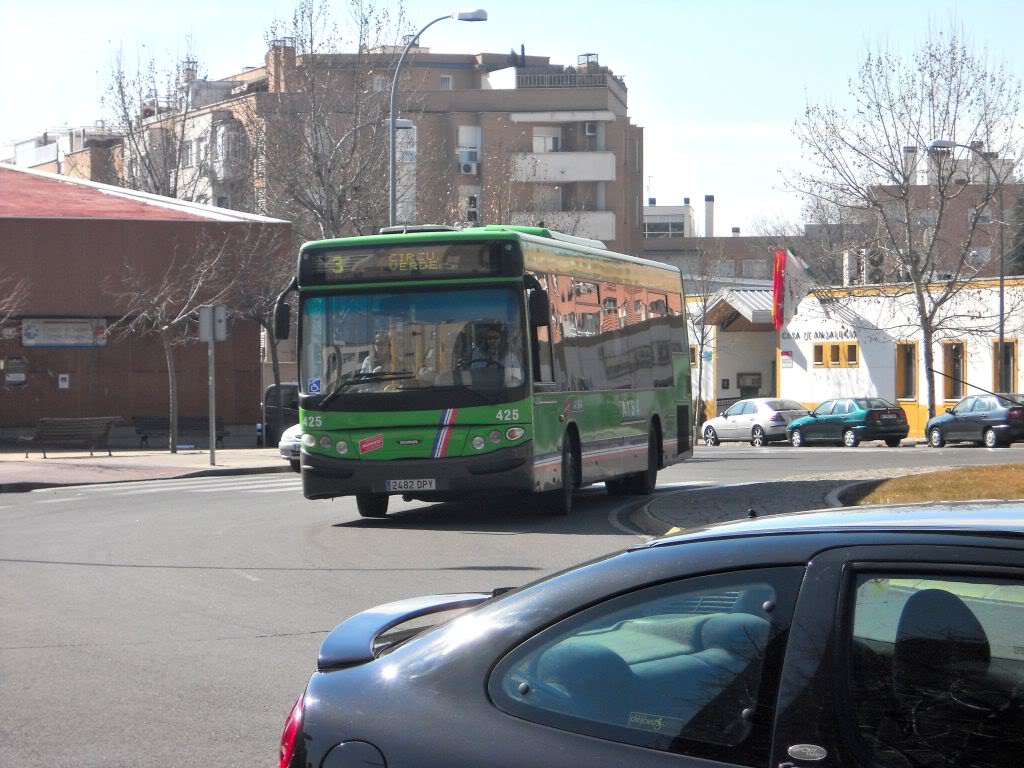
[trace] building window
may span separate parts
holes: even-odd
[[[689,347],[690,367],[697,367],[697,347],[694,345],[690,345]]]
[[[181,163],[182,167],[189,167],[193,165],[192,152],[192,145],[191,141],[183,141],[181,148]]]
[[[561,147],[561,127],[533,127],[533,152],[538,153],[559,152]]]
[[[1016,391],[1017,373],[1017,341],[1004,339],[1002,351],[1002,379],[999,370],[1000,352],[998,340],[993,342],[992,346],[993,372],[993,390],[999,393],[1010,393]]]
[[[440,77],[440,89],[443,90],[448,91],[452,90],[452,80],[451,75],[446,75],[442,74]]]
[[[856,343],[843,342],[845,343],[829,343],[815,344],[813,348],[814,362],[814,367],[827,367],[831,368],[850,367],[859,367],[859,349]]]
[[[912,342],[896,343],[896,398],[902,400],[917,400],[917,344]]]
[[[767,265],[764,260],[752,259],[743,259],[743,275],[747,277],[756,278],[765,278],[767,274]]]
[[[222,208],[229,208],[229,200],[228,196],[220,195],[216,197],[216,206]]]
[[[948,341],[943,344],[944,378],[944,399],[949,400],[958,400],[964,396],[965,352],[965,343],[957,341]]]
[[[680,238],[685,237],[685,225],[683,221],[674,222],[672,221],[666,222],[662,221],[654,222],[644,221],[644,238]]]
[[[385,91],[387,84],[387,78],[383,76],[373,76],[373,91],[379,93]]]

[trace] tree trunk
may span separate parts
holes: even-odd
[[[693,434],[693,439],[694,445],[698,443],[700,439],[699,432],[704,414],[704,403],[702,395],[703,372],[704,350],[706,343],[704,329],[702,328],[700,336],[701,340],[697,350],[698,358],[698,368],[697,387],[696,410],[694,415],[695,427]]]
[[[924,367],[927,378],[926,383],[927,387],[928,415],[929,419],[936,415],[936,401],[934,363],[933,340],[933,332],[930,323],[922,323],[922,334],[924,350]]]
[[[178,398],[173,347],[167,333],[162,331],[159,336],[164,349],[168,373],[169,395],[169,450],[172,454],[177,452],[177,434]]]

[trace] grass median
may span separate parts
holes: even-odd
[[[981,499],[1024,499],[1024,464],[1007,464],[959,468],[894,478],[855,487],[844,495],[843,502],[848,505],[907,503],[935,501],[955,501]]]

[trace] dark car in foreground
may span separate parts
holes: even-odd
[[[341,623],[323,640],[316,671],[288,717],[281,741],[280,766],[423,768],[484,765],[513,768],[604,766],[870,766],[964,768],[1018,768],[1024,744],[1024,504],[880,507],[757,518],[652,541],[511,591],[430,596],[378,606]],[[435,626],[409,628],[410,622],[425,620]],[[429,617],[447,610],[443,623]]]
[[[974,442],[989,448],[1004,447],[1016,441],[1024,441],[1024,394],[981,395],[965,397],[953,407],[927,421],[925,433],[930,446],[940,448],[948,442]]]
[[[839,398],[823,402],[808,415],[790,422],[787,426],[787,436],[791,446],[800,447],[811,442],[837,443],[852,448],[864,441],[883,440],[888,447],[896,447],[909,435],[909,425],[903,409],[881,398],[873,397]]]

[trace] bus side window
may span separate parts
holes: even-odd
[[[534,327],[532,337],[534,380],[540,382],[553,382],[552,355],[549,326]]]

